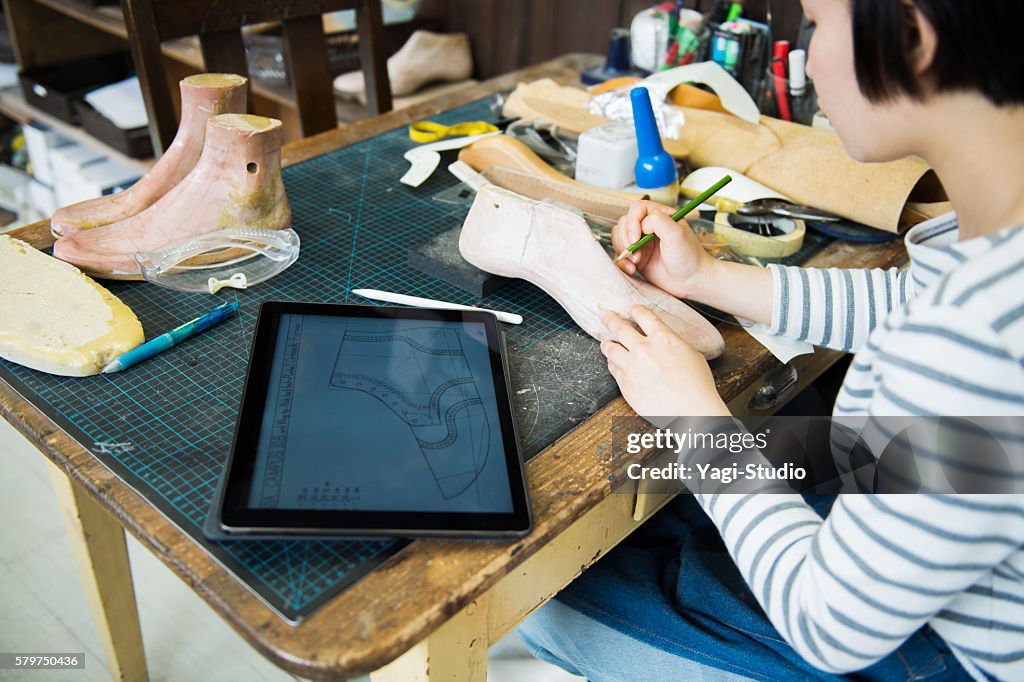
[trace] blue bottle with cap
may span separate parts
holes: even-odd
[[[639,153],[635,168],[636,185],[655,201],[674,207],[678,200],[678,176],[675,162],[672,156],[665,151],[658,130],[648,90],[644,87],[635,87],[630,94]]]

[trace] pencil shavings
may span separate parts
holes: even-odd
[[[33,369],[65,376],[86,376],[99,373],[108,362],[142,343],[144,339],[142,327],[135,315],[124,303],[73,266],[53,258],[23,242],[7,236],[0,237],[0,357]]]

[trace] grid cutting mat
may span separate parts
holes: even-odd
[[[618,392],[596,342],[585,335],[550,297],[526,282],[517,280],[481,302],[449,284],[426,276],[406,266],[407,250],[437,232],[461,224],[468,208],[432,201],[434,195],[457,184],[443,164],[423,186],[413,189],[397,182],[408,166],[402,155],[413,146],[403,127],[283,170],[284,180],[293,213],[293,226],[302,239],[300,259],[284,273],[247,291],[223,289],[220,297],[239,301],[239,314],[211,330],[122,373],[84,378],[54,377],[0,360],[0,376],[193,538],[287,620],[296,622],[396,553],[406,541],[208,541],[201,532],[229,448],[245,375],[258,307],[263,300],[304,300],[343,303],[367,303],[349,291],[363,286],[521,313],[525,323],[506,329],[515,416],[524,458],[533,456],[612,399]],[[143,283],[109,283],[110,290],[134,310],[149,339],[213,308],[220,300],[207,295],[185,294]],[[443,124],[494,118],[488,101],[480,100],[434,118]]]

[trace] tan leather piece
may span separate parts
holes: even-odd
[[[500,167],[493,167],[484,172],[484,176],[493,184],[538,201],[547,201],[576,207],[585,213],[614,223],[628,211],[631,199],[608,194],[601,194],[586,186],[581,187],[579,183],[570,184],[553,182],[547,179]],[[636,199],[642,198],[637,194]]]
[[[527,83],[519,83],[516,88],[509,96],[503,106],[503,115],[507,117],[516,117],[529,120],[541,117],[538,113],[530,108],[525,102],[526,98],[535,99],[558,104],[575,109],[586,111],[591,98],[590,94],[583,90],[567,86],[563,86],[551,79],[546,78]]]
[[[460,151],[459,159],[498,185],[537,200],[549,199],[572,205],[586,212],[615,220],[624,215],[630,202],[642,198],[640,194],[604,189],[585,184],[558,172],[520,141],[503,135],[481,139]]]
[[[586,109],[536,97],[523,97],[523,103],[538,117],[560,128],[579,133],[606,123],[610,120],[606,117],[591,113]]]
[[[689,161],[696,167],[711,166],[722,166],[747,174],[747,170],[755,161],[781,149],[782,142],[774,132],[765,126],[752,124],[731,115],[688,108],[684,110],[686,123],[679,130],[680,141],[690,149]],[[770,187],[774,187],[769,183],[759,180]]]
[[[762,116],[761,125],[755,125],[723,112],[684,106],[686,122],[679,130],[679,139],[662,139],[666,150],[675,157],[687,159],[694,167],[723,166],[737,171],[799,202],[817,207],[870,226],[893,232],[920,221],[926,213],[907,206],[908,202],[943,203],[946,198],[934,174],[923,160],[913,157],[885,163],[860,163],[849,157],[836,133]],[[518,87],[516,101],[526,115],[544,119],[564,129],[580,133],[608,120],[586,112],[588,94],[553,83],[540,81]],[[708,98],[718,99],[691,86],[679,86],[674,91],[681,97],[697,97],[703,107],[714,104]]]
[[[761,125],[754,125],[725,114],[685,108],[686,124],[681,130],[681,137],[690,147],[690,161],[696,166],[723,166],[734,169],[800,203],[811,205],[873,227],[893,232],[905,225],[904,208],[911,199],[924,202],[944,201],[941,189],[928,165],[916,156],[885,163],[860,163],[849,157],[836,133],[762,116]]]
[[[951,202],[947,201],[937,202],[916,202],[912,201],[907,203],[901,216],[901,222],[910,225],[948,213],[953,210]]]

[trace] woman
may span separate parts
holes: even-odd
[[[763,270],[707,257],[688,227],[675,223],[655,203],[636,203],[613,232],[616,252],[648,232],[660,237],[619,265],[670,292],[771,326],[774,333],[856,353],[833,410],[836,416],[1024,415],[1024,46],[1017,33],[1024,24],[1024,3],[1008,0],[803,0],[804,11],[816,28],[807,59],[821,105],[852,158],[867,162],[919,155],[937,171],[956,212],[913,227],[905,237],[912,265],[905,271],[819,270],[771,266]],[[519,631],[534,654],[593,680],[824,679],[858,670],[857,679],[1024,679],[1024,495],[841,495],[837,500],[764,494],[682,496],[526,622]],[[646,308],[630,311],[636,326],[612,314],[604,320],[616,340],[601,345],[626,400],[641,415],[730,415],[715,388],[708,364]]]

